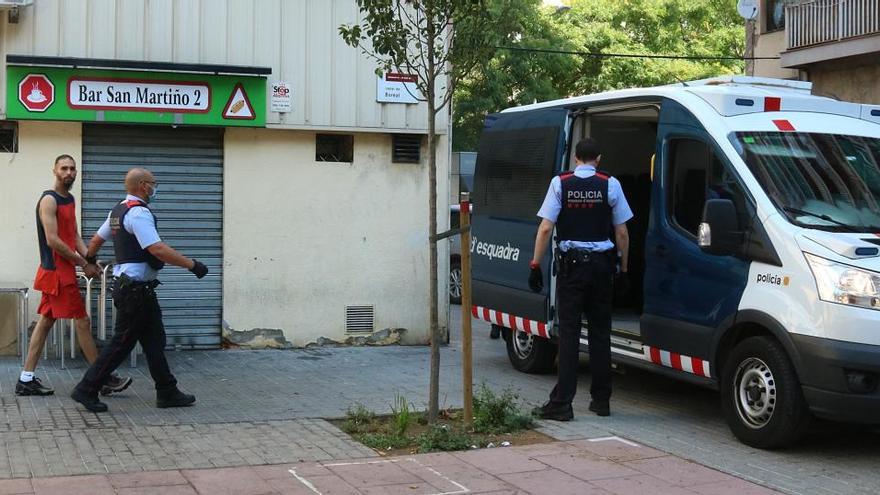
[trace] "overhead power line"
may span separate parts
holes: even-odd
[[[501,46],[496,46],[495,49],[526,52],[544,53],[576,55],[599,58],[637,58],[660,59],[695,60],[777,60],[781,57],[747,57],[725,56],[695,56],[673,55],[637,54],[615,53],[590,52],[559,50]]]

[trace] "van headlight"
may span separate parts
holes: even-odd
[[[880,309],[880,273],[860,269],[828,260],[808,253],[804,253],[815,279],[820,299],[825,301],[856,306],[873,309]]]

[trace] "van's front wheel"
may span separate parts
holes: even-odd
[[[555,344],[548,339],[532,335],[525,332],[505,329],[509,334],[505,337],[508,356],[515,369],[528,373],[544,373],[552,369],[555,361],[557,349]]]
[[[727,421],[734,435],[742,442],[752,447],[769,449],[783,447],[796,441],[806,430],[811,418],[795,370],[783,348],[775,340],[765,337],[751,337],[738,344],[726,361],[722,374],[721,393],[723,410]]]

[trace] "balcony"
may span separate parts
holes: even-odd
[[[880,54],[880,0],[809,0],[786,5],[785,20],[786,51],[781,54],[781,67],[795,68],[803,67],[813,63],[850,57],[874,54]]]

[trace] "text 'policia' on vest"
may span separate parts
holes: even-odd
[[[586,178],[577,177],[572,171],[560,175],[562,209],[558,218],[556,226],[558,237],[560,241],[566,240],[588,242],[599,242],[609,239],[609,226],[611,222],[612,211],[608,202],[609,178],[606,174],[598,173]]]
[[[133,207],[143,207],[149,209],[148,205],[141,201],[128,200],[115,206],[111,212],[109,221],[113,239],[115,255],[117,264],[146,262],[152,269],[160,270],[166,265],[147,250],[141,247],[135,235],[125,230],[124,225],[124,219]],[[154,223],[158,229],[158,221],[154,213],[150,210],[153,215]]]

